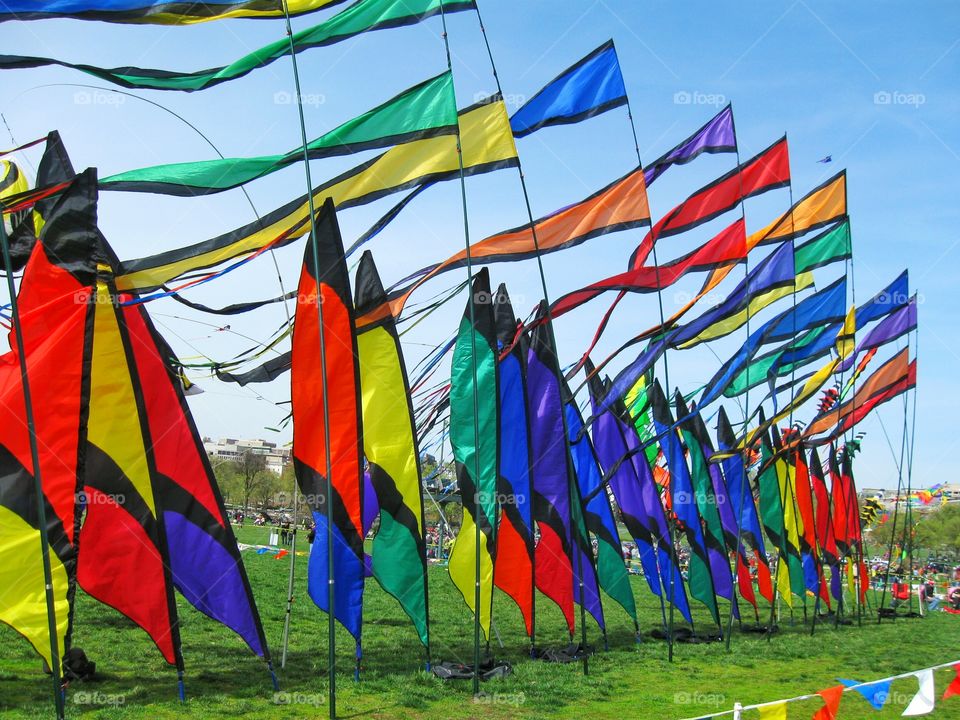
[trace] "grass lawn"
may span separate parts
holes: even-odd
[[[921,620],[900,620],[880,626],[865,619],[863,627],[819,627],[812,638],[798,611],[795,625],[785,619],[782,631],[771,639],[735,631],[730,654],[722,644],[677,645],[675,662],[668,664],[666,644],[652,640],[636,645],[631,620],[605,596],[610,650],[591,657],[589,677],[583,675],[579,664],[559,665],[530,660],[519,614],[509,598],[497,593],[494,619],[504,646],[495,655],[513,664],[513,676],[484,684],[486,697],[474,702],[469,681],[443,682],[422,671],[424,653],[412,627],[396,603],[371,579],[366,589],[363,678],[353,683],[353,640],[338,628],[338,712],[344,718],[618,718],[687,718],[731,709],[735,701],[750,704],[810,693],[835,685],[837,678],[873,679],[960,659],[960,617],[939,613]],[[327,619],[305,595],[305,557],[298,558],[298,583],[287,669],[278,668],[289,559],[243,553],[268,638],[275,653],[282,693],[275,696],[265,667],[236,636],[179,600],[186,669],[187,704],[177,701],[176,672],[164,663],[146,635],[118,614],[78,592],[74,640],[98,666],[99,681],[72,686],[67,693],[67,717],[102,718],[309,718],[326,716]],[[40,661],[25,642],[9,628],[0,625],[0,718],[51,718],[50,682],[40,671]],[[434,659],[468,661],[472,656],[472,620],[442,567],[432,567],[429,575]],[[857,693],[846,693],[839,712],[842,719],[899,717],[918,687],[915,679],[896,681],[886,708],[878,713]],[[538,601],[538,643],[557,646],[567,641],[559,610],[547,600]],[[644,631],[659,624],[659,603],[640,578],[632,577]],[[931,717],[960,719],[960,697],[938,700],[954,671],[937,672],[937,709]],[[821,706],[819,700],[790,705],[789,718],[809,718]],[[248,527],[239,531],[240,542],[265,543],[267,530]],[[596,625],[588,619],[589,642],[602,644]]]

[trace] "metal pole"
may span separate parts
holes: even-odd
[[[483,539],[478,516],[479,512],[480,498],[479,493],[473,498],[474,508],[475,541],[474,633],[473,694],[478,697],[480,676],[481,586],[480,575],[481,571],[480,548]],[[471,295],[468,302],[468,311],[471,327],[472,369],[473,381],[474,441],[475,446],[474,459],[474,479],[479,489],[480,472],[479,467],[479,403],[476,337],[475,298]],[[473,271],[463,156],[461,131],[458,121],[456,135],[456,148],[460,181],[464,231],[465,257],[468,281],[468,292],[472,292]],[[443,0],[439,1],[440,12],[448,71],[453,75],[451,55]],[[461,491],[461,502],[465,501]]]
[[[287,0],[282,0],[287,34],[290,49],[301,135],[310,225],[309,239],[312,247],[313,269],[317,299],[318,327],[324,425],[325,485],[325,502],[327,545],[328,617],[328,663],[329,717],[333,720],[336,716],[336,674],[335,621],[335,584],[333,546],[334,542],[332,502],[333,495],[330,444],[329,411],[323,306],[321,297],[318,246],[316,234],[316,220],[305,123],[299,74]]]
[[[57,626],[45,502],[43,491],[37,438],[20,315],[6,230],[2,213],[0,213],[0,239],[10,301],[11,318],[15,336],[25,408],[27,428],[29,437],[40,540],[51,656],[51,668],[56,716],[60,720],[64,719],[64,700],[61,685],[61,661],[57,636]]]

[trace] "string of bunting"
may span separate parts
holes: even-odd
[[[875,710],[881,710],[889,697],[891,682],[915,676],[919,684],[918,691],[901,715],[907,717],[931,713],[935,706],[934,671],[953,667],[956,674],[941,697],[941,702],[960,693],[960,660],[924,668],[868,682],[859,682],[855,680],[838,679],[839,684],[814,693],[781,700],[748,705],[735,704],[734,709],[683,719],[688,720],[709,720],[730,715],[735,720],[741,720],[747,712],[757,710],[761,720],[787,720],[787,704],[821,698],[825,704],[812,716],[814,720],[836,720],[839,716],[839,707],[843,693],[855,691],[861,694]]]

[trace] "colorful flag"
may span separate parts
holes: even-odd
[[[688,573],[688,583],[690,594],[708,608],[715,623],[720,626],[719,611],[716,602],[710,559],[704,537],[689,470],[667,401],[659,384],[656,380],[649,391],[653,420],[664,453],[671,478],[670,489],[671,508],[676,517],[680,532],[684,535],[691,549]]]
[[[716,399],[728,388],[735,378],[749,363],[757,351],[763,344],[791,339],[797,333],[814,327],[843,319],[846,305],[846,275],[813,294],[809,296],[764,324],[752,333],[735,355],[724,363],[722,367],[707,384],[698,404],[703,408]]]
[[[498,424],[497,342],[488,271],[485,267],[474,276],[470,297],[460,324],[451,367],[450,416],[450,440],[455,457],[458,482],[464,510],[462,523],[451,553],[448,567],[451,578],[470,609],[477,616],[485,638],[489,639],[492,608],[494,563],[496,552],[496,536],[499,429]],[[479,609],[475,591],[479,587]],[[479,556],[479,577],[476,565]]]
[[[667,213],[651,229],[631,256],[629,265],[630,269],[641,267],[646,263],[654,244],[662,238],[686,232],[734,208],[744,199],[756,196],[771,190],[787,186],[790,181],[789,158],[787,143],[785,136],[737,167],[700,189]]]
[[[511,118],[510,122],[515,138],[524,137],[544,127],[566,124],[573,124],[626,104],[627,100],[626,91],[613,41],[609,40],[560,74],[521,106]]]
[[[304,195],[264,215],[261,219],[211,239],[151,256],[123,262],[116,281],[122,290],[153,290],[184,274],[211,267],[235,258],[271,247],[279,247],[307,234],[310,227],[308,198]],[[456,136],[445,135],[399,145],[347,172],[314,188],[312,194],[317,207],[329,196],[338,209],[357,206],[420,184],[460,178]],[[481,174],[517,164],[517,154],[502,100],[497,95],[459,112],[464,172],[468,175]]]
[[[709,442],[705,426],[697,413],[690,417],[691,413],[684,402],[683,395],[677,391],[674,404],[678,418],[688,418],[680,423],[679,430],[685,444],[689,461],[692,495],[699,515],[703,522],[703,541],[707,552],[711,575],[716,595],[725,598],[733,604],[733,616],[739,618],[724,534],[724,529],[718,507],[718,499],[714,489],[713,474],[719,472],[718,466],[708,462],[712,449],[705,444]]]
[[[580,289],[568,293],[555,300],[551,307],[553,317],[558,317],[605,292],[616,290],[635,292],[655,292],[673,284],[689,272],[709,270],[722,263],[742,260],[746,255],[743,219],[739,219],[716,235],[713,239],[678,259],[656,266],[642,266],[592,283]]]
[[[909,362],[908,348],[904,348],[873,373],[857,390],[853,398],[845,403],[819,414],[804,428],[804,437],[813,438],[812,442],[819,444],[823,441],[819,436],[832,430],[830,437],[836,437],[852,427],[878,405],[903,392],[914,385],[916,380],[916,361]]]
[[[607,489],[602,483],[600,468],[590,436],[586,433],[581,415],[569,393],[569,388],[563,388],[568,399],[565,405],[566,420],[571,458],[579,489],[586,528],[597,541],[596,560],[596,580],[600,587],[623,608],[636,624],[637,621],[636,607],[625,564],[618,529],[611,506]],[[584,594],[587,598],[587,608],[604,629],[602,609],[599,597],[595,599],[588,595],[594,588],[593,583],[587,583],[588,571],[593,569],[594,554],[588,539],[588,551],[581,560],[585,578]]]
[[[529,223],[491,236],[472,244],[470,250],[471,261],[475,264],[517,261],[534,258],[538,252],[544,254],[574,247],[593,238],[628,229],[649,225],[650,215],[642,169],[636,169],[581,201],[565,207],[535,221],[532,228]],[[441,263],[428,266],[409,275],[394,286],[402,286],[391,292],[391,313],[397,317],[412,293],[430,279],[450,270],[464,267],[466,263],[466,251],[462,249]]]
[[[350,280],[344,260],[342,241],[332,200],[328,199],[320,210],[311,241],[307,243],[299,281],[297,307],[293,333],[291,375],[293,427],[293,459],[298,482],[317,527],[308,562],[308,593],[320,609],[332,614],[355,637],[359,649],[362,625],[362,604],[365,572],[364,561],[361,394]],[[330,608],[329,585],[333,584],[334,608]],[[332,577],[328,564],[332,554]]]
[[[536,459],[531,468],[533,476],[533,515],[541,535],[535,550],[535,573],[536,587],[559,606],[571,637],[574,631],[574,616],[573,612],[575,573],[573,568],[571,486],[559,380],[559,364],[552,335],[552,324],[544,323],[535,327],[531,335],[527,359],[527,401],[532,457]]]
[[[687,164],[703,153],[716,153],[735,152],[737,148],[731,104],[727,106],[689,137],[660,157],[647,165],[644,172],[647,185],[651,184],[671,166]]]
[[[216,0],[212,2],[192,2],[188,3],[172,0],[5,0],[0,15],[0,22],[8,20],[34,20],[52,18],[68,18],[111,22],[174,25],[183,25],[227,18],[275,18],[284,16],[284,9],[272,3],[264,3],[260,0]],[[286,5],[291,16],[301,15],[338,4],[345,0],[287,0]]]
[[[371,567],[372,574],[388,594],[394,596],[412,621],[422,643],[429,648],[427,573],[423,499],[421,487],[421,471],[406,369],[396,327],[392,318],[386,318],[379,323],[365,327],[356,334],[363,428],[363,445],[371,484],[364,489],[364,499],[376,500],[371,518],[364,520],[364,530],[375,517],[379,517],[379,528],[373,540]],[[355,308],[358,315],[382,303],[386,295],[371,254],[366,251],[361,258],[355,281]]]
[[[749,484],[742,455],[732,455],[720,461],[728,490],[731,508],[734,514],[739,533],[736,552],[737,581],[742,596],[756,608],[757,604],[753,591],[750,569],[751,552],[757,569],[757,586],[762,596],[772,603],[773,597],[771,575],[767,559],[758,513],[753,494]],[[718,415],[717,439],[719,451],[729,450],[736,445],[736,437],[725,410],[722,406]]]
[[[530,430],[526,402],[526,362],[527,350],[525,336],[514,345],[517,322],[505,285],[500,285],[495,296],[494,311],[498,350],[512,345],[510,352],[501,358],[497,367],[500,409],[499,430],[501,438],[510,439],[499,444],[499,491],[502,500],[497,535],[498,558],[494,570],[494,584],[514,600],[520,610],[528,637],[534,637],[534,529],[532,513],[533,493],[531,470]]]
[[[307,155],[311,160],[355,153],[443,135],[454,135],[457,130],[454,89],[450,71],[414,86],[375,108],[344,123],[307,144]],[[244,158],[229,158],[154,166],[120,173],[100,180],[101,189],[132,192],[144,192],[183,196],[205,195],[235,188],[304,160],[304,148],[299,147],[284,154]]]
[[[44,219],[59,200],[58,195],[39,199],[30,209],[11,215],[14,221],[8,237],[13,270],[20,270],[26,263],[43,227]],[[46,137],[44,150],[37,167],[36,180],[36,188],[45,188],[67,182],[75,177],[75,172],[58,131],[51,131]],[[0,197],[6,197],[6,191],[2,191]]]
[[[289,56],[291,39],[283,37],[225,66],[192,72],[179,72],[160,69],[137,68],[128,66],[111,69],[41,57],[0,55],[0,69],[16,69],[53,66],[72,68],[126,88],[138,89],[175,90],[190,92],[206,89],[242,77],[279,59]],[[475,9],[475,0],[360,0],[324,22],[294,33],[292,39],[295,53],[309,49],[334,44],[367,32],[416,24],[441,12],[450,13]]]

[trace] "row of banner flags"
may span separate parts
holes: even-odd
[[[795,712],[788,713],[788,707],[793,703],[821,700],[823,704],[813,715],[813,720],[836,720],[841,717],[840,708],[844,693],[855,692],[868,702],[872,710],[883,711],[892,697],[891,686],[897,680],[916,679],[918,687],[901,714],[904,718],[929,714],[935,710],[937,698],[935,675],[936,670],[953,669],[956,673],[940,697],[941,702],[960,694],[960,662],[952,662],[868,682],[849,679],[837,679],[838,684],[809,695],[803,695],[783,700],[747,705],[737,703],[732,710],[699,716],[686,720],[711,720],[722,717],[731,716],[733,720],[741,720],[745,717],[757,717],[761,720],[785,720],[789,717],[795,717]]]
[[[629,104],[612,40],[559,75],[510,117],[499,93],[458,110],[449,68],[287,154],[156,166],[98,178],[94,169],[75,174],[57,133],[50,133],[32,190],[14,163],[3,159],[0,190],[13,270],[24,269],[18,300],[25,345],[3,356],[0,489],[0,574],[24,578],[22,592],[0,596],[0,619],[14,627],[50,662],[69,646],[75,585],[126,615],[149,634],[167,660],[183,669],[174,588],[203,613],[233,629],[269,664],[270,656],[233,533],[183,395],[180,364],[151,324],[146,302],[167,295],[202,310],[229,315],[296,298],[295,322],[274,336],[271,349],[290,336],[292,349],[258,365],[263,347],[217,366],[216,376],[227,383],[269,382],[290,371],[295,476],[318,529],[307,570],[309,596],[353,635],[360,667],[365,577],[372,576],[402,606],[431,657],[421,452],[446,419],[464,513],[448,570],[484,637],[490,637],[495,587],[514,599],[533,643],[538,593],[559,606],[571,635],[588,613],[605,634],[605,594],[639,625],[616,522],[621,519],[636,544],[647,587],[658,599],[671,642],[674,612],[693,625],[692,597],[722,631],[724,606],[732,618],[778,600],[843,610],[846,584],[859,614],[867,595],[865,552],[852,464],[857,446],[843,437],[872,410],[916,386],[916,361],[904,347],[857,384],[875,354],[916,330],[916,304],[905,272],[865,304],[854,305],[847,278],[853,254],[844,171],[828,179],[763,228],[749,233],[743,201],[791,185],[786,136],[741,163],[730,105],[655,161],[548,215],[493,235],[386,286],[365,249],[351,283],[347,260],[433,184],[521,165],[516,140]],[[112,190],[195,196],[235,188],[294,163],[377,148],[385,151],[234,231],[142,258],[119,261],[96,226],[98,193]],[[493,290],[488,264],[536,259],[612,233],[646,228],[623,271],[539,304],[527,319],[516,316],[505,285]],[[59,17],[180,24],[222,17],[283,15],[261,3],[162,3],[61,0],[48,3],[2,3],[0,19]],[[212,310],[179,294],[307,235],[296,293]],[[293,34],[293,53],[456,11],[477,10],[474,0],[359,0],[321,23]],[[286,38],[221,68],[189,73],[134,68],[106,69],[43,58],[0,56],[0,69],[66,65],[129,88],[195,91],[240,77],[291,52]],[[706,273],[701,289],[677,312],[631,338],[595,366],[590,354],[626,293],[658,293],[687,276]],[[704,155],[737,153],[737,165],[653,222],[646,191],[659,177]],[[457,332],[408,375],[397,325],[430,313],[465,289],[470,293]],[[746,341],[701,388],[684,395],[668,382],[666,355],[729,336],[744,327]],[[617,293],[586,349],[570,368],[561,365],[552,325],[560,316],[609,292]],[[336,214],[401,191],[408,193],[355,243],[345,246]],[[658,263],[660,242],[723,218],[724,228],[687,254]],[[21,372],[32,379],[44,497],[35,498]],[[431,279],[466,266],[469,280],[416,307],[409,298]],[[50,628],[39,556],[29,551],[44,532],[50,541],[56,624]],[[691,319],[686,315],[742,264],[746,275],[722,301]],[[759,387],[767,396],[746,405],[742,423],[733,423],[720,402]],[[807,425],[795,425],[793,416],[822,394],[824,399]],[[604,370],[630,349],[639,354],[611,378]],[[792,305],[757,325],[755,316],[788,297]],[[426,385],[450,353],[450,381]],[[336,4],[291,1],[292,15]],[[844,273],[826,285],[815,276],[842,263]],[[369,555],[363,543],[375,520],[380,520]],[[48,506],[46,529],[39,526],[38,499]]]

